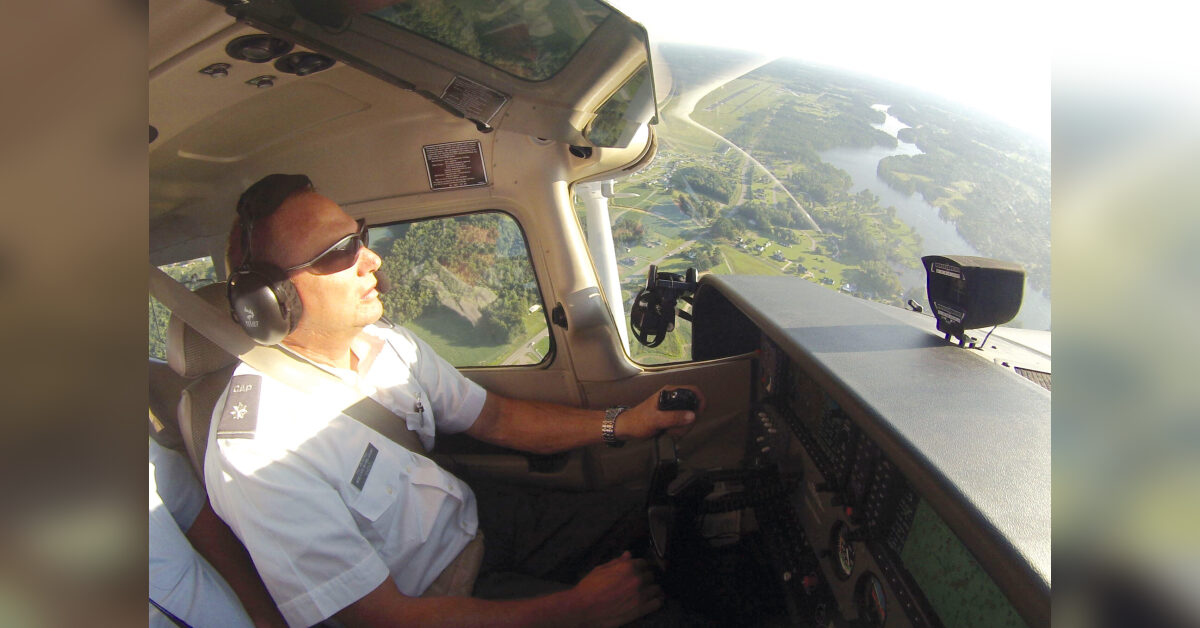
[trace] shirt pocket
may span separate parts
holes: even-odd
[[[409,483],[406,506],[402,509],[403,527],[406,531],[406,536],[424,542],[428,541],[435,531],[439,517],[446,511],[460,509],[464,500],[462,489],[446,472],[431,464],[418,464],[409,470]]]
[[[388,509],[397,502],[397,498],[401,490],[400,464],[389,456],[387,451],[376,451],[374,460],[370,462],[370,468],[364,471],[361,468],[365,462],[360,462],[360,469],[356,472],[365,474],[365,481],[355,495],[353,488],[349,489],[351,493],[347,502],[354,511],[371,522],[377,522]]]
[[[424,543],[442,533],[437,530],[440,518],[462,508],[465,497],[464,489],[457,481],[430,461],[421,459],[407,450],[403,451],[380,451],[363,488],[347,502],[356,513],[367,520],[365,528],[360,528],[368,538],[382,544],[385,554],[403,554],[410,551],[413,543]]]
[[[390,410],[404,421],[408,429],[418,434],[423,446],[427,449],[432,448],[436,431],[434,413],[430,400],[423,390],[398,388],[387,391],[385,404]]]

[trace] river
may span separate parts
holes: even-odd
[[[876,174],[879,160],[891,155],[916,155],[922,152],[915,144],[899,141],[896,148],[875,147],[867,148],[837,148],[819,153],[822,160],[849,173],[854,182],[855,189],[867,188],[878,196],[880,207],[895,206],[897,217],[914,229],[922,238],[922,255],[939,254],[982,255],[959,235],[954,225],[941,219],[936,208],[925,201],[919,193],[909,196],[892,188]],[[1032,329],[1049,329],[1051,320],[1050,300],[1042,293],[1032,288],[1027,280],[1021,309],[1017,316],[1018,322],[1024,327]],[[884,123],[872,125],[896,138],[900,130],[908,127],[903,122],[887,113],[888,105],[874,104],[873,108],[886,114]],[[901,281],[905,290],[916,286],[924,292],[925,278],[923,270],[905,269],[901,273]]]

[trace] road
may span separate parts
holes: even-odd
[[[530,362],[525,357],[527,353],[531,352],[537,343],[548,336],[549,332],[548,327],[537,333],[530,339],[526,341],[516,350],[502,361],[500,365],[529,364]]]

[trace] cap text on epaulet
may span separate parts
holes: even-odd
[[[257,425],[262,376],[257,374],[243,374],[234,376],[230,383],[229,390],[218,427],[217,438],[254,438]]]

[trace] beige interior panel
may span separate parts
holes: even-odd
[[[704,394],[706,406],[689,432],[675,443],[684,468],[728,468],[737,466],[741,461],[746,441],[747,415],[750,409],[752,382],[752,358],[748,356],[734,358],[700,364],[674,366],[668,370],[648,371],[628,380],[613,382],[587,382],[582,384],[590,407],[600,408],[618,404],[631,405],[640,402],[663,386],[688,384],[697,386]],[[652,442],[643,442],[616,449],[600,445],[588,449],[590,473],[597,486],[632,483],[648,480],[652,461]]]

